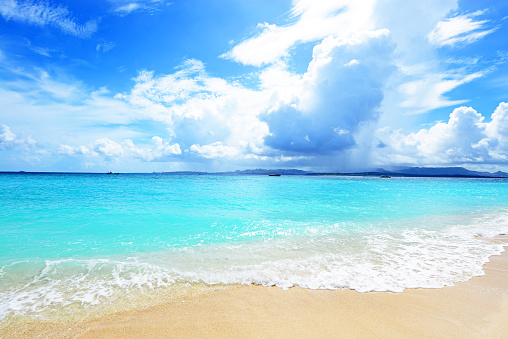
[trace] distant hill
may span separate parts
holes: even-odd
[[[472,171],[461,167],[411,167],[409,168],[404,168],[391,171],[386,171],[387,173],[407,175],[416,176],[451,176],[474,177],[508,177],[508,173],[503,172],[499,171],[495,173],[485,172]]]
[[[272,174],[291,175],[305,175],[313,172],[311,172],[295,169],[249,169],[245,170],[240,170],[225,172],[202,172],[186,171],[164,172],[153,173],[155,174],[176,175],[268,175]]]
[[[500,171],[498,171],[492,174],[495,175],[497,177],[503,177],[508,178],[508,173]]]
[[[239,170],[228,172],[196,172],[190,171],[164,172],[158,174],[177,175],[268,175],[272,174],[289,175],[308,175],[312,176],[327,175],[358,176],[379,176],[384,175],[410,177],[467,177],[490,178],[508,178],[508,173],[499,171],[494,173],[486,172],[473,171],[460,167],[403,167],[390,170],[386,170],[381,168],[372,171],[358,172],[313,172],[296,169],[255,169]]]
[[[403,177],[450,177],[495,178],[508,178],[508,172],[498,171],[494,173],[486,172],[473,171],[460,167],[401,167],[387,170],[381,168],[375,169],[371,171],[359,172],[314,172],[295,169],[255,169],[239,170],[227,172],[210,172],[188,171],[163,172],[143,173],[123,173],[124,175],[133,174],[142,174],[147,175],[151,174],[162,175],[220,175],[224,176],[247,175],[269,175],[278,174],[288,176],[296,175],[317,176],[329,175],[340,176],[380,176],[385,175]],[[0,171],[0,173],[35,174],[57,174],[60,172],[4,172]],[[79,173],[65,172],[65,174],[106,174],[104,173]]]
[[[246,175],[267,175],[271,174],[292,175],[305,175],[312,172],[305,171],[296,169],[277,169],[273,170],[265,169],[249,169],[247,170],[238,170],[234,172],[235,174]]]

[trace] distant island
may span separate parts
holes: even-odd
[[[381,168],[370,171],[358,172],[315,172],[296,169],[253,169],[219,172],[189,171],[158,172],[146,173],[124,173],[114,172],[100,173],[66,172],[52,172],[0,171],[0,173],[37,174],[51,173],[60,174],[123,174],[127,175],[132,174],[155,175],[220,175],[227,176],[242,175],[265,176],[364,176],[393,177],[444,177],[467,178],[508,178],[508,172],[497,171],[493,173],[489,172],[472,171],[462,167],[400,167],[389,171]]]
[[[508,178],[508,173],[499,171],[494,173],[486,172],[472,171],[462,167],[402,167],[393,170],[377,169],[372,171],[358,172],[315,172],[296,169],[254,169],[240,170],[225,172],[200,172],[188,171],[166,172],[159,172],[156,174],[177,175],[272,175],[275,173],[286,176],[355,176],[412,177],[451,177],[474,178]]]

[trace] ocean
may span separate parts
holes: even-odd
[[[287,289],[295,286],[312,289],[353,289],[360,292],[379,291],[400,292],[408,288],[440,288],[484,274],[482,268],[490,256],[502,252],[503,246],[488,239],[493,236],[508,233],[508,179],[342,177],[338,176],[260,176],[92,174],[11,174],[0,174],[0,324],[31,320],[52,321],[77,320],[156,304],[211,288],[225,288],[238,284],[256,284]]]

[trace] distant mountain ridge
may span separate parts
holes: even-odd
[[[417,176],[455,176],[478,177],[508,177],[508,173],[499,171],[494,173],[486,172],[472,171],[462,167],[411,167],[407,168],[403,168],[390,171],[383,171],[389,173],[396,175],[397,174]]]
[[[184,171],[143,173],[114,173],[127,175],[131,174],[152,175],[221,175],[225,176],[244,175],[272,175],[276,174],[288,176],[322,176],[326,175],[345,176],[386,176],[409,177],[459,177],[482,178],[508,178],[508,173],[500,171],[492,173],[488,172],[472,171],[462,167],[401,167],[388,170],[381,168],[369,171],[359,172],[315,172],[296,169],[250,169],[225,172]],[[107,173],[50,172],[0,171],[0,173],[33,174],[81,174],[85,175],[96,174],[105,174]]]
[[[263,169],[250,169],[246,170],[238,170],[233,173],[244,175],[268,175],[272,174],[291,175],[305,175],[313,172],[306,171],[295,169],[277,169],[273,170]]]
[[[206,175],[204,174],[213,175],[268,175],[272,174],[291,175],[304,175],[309,174],[314,172],[305,171],[297,169],[261,169],[257,168],[259,169],[254,169],[240,170],[225,172],[199,172],[189,171],[167,172],[160,172],[156,174],[184,175]]]
[[[500,171],[494,173],[486,172],[472,171],[462,167],[402,167],[397,169],[387,170],[380,168],[372,171],[358,172],[314,172],[295,169],[255,169],[239,170],[227,172],[194,172],[190,171],[180,172],[164,172],[161,174],[186,175],[201,175],[205,174],[214,175],[268,175],[272,174],[289,175],[308,175],[312,176],[327,175],[360,176],[379,176],[383,175],[409,177],[468,177],[491,178],[508,178],[508,173]]]

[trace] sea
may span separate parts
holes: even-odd
[[[81,320],[132,309],[146,307],[209,290],[241,285],[275,286],[284,290],[294,287],[313,289],[352,289],[359,292],[382,291],[400,292],[414,288],[443,288],[484,274],[482,267],[491,256],[503,252],[503,244],[492,241],[491,237],[508,233],[508,180],[471,178],[397,178],[330,176],[298,176],[123,174],[58,174],[2,173],[0,177],[0,326],[13,322]]]

